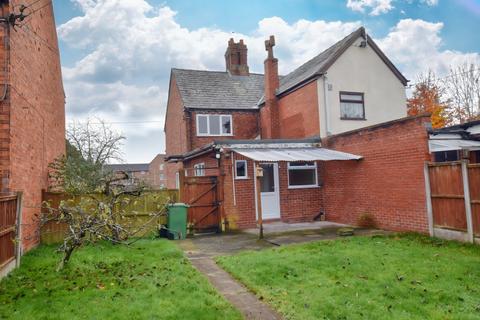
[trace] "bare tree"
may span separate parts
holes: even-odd
[[[480,119],[480,65],[469,63],[465,63],[451,68],[448,76],[444,78],[442,82],[445,94],[448,99],[449,108],[448,109],[448,113],[453,122],[458,123],[462,123],[473,120]]]
[[[125,139],[121,134],[111,129],[103,120],[99,119],[94,120],[88,119],[86,123],[72,123],[67,129],[67,139],[73,147],[77,149],[83,158],[87,161],[97,165],[103,165],[112,160],[122,160],[122,155],[121,148]]]

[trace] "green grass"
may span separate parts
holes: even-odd
[[[105,243],[95,246],[87,246],[74,253],[69,265],[60,273],[54,271],[59,258],[52,246],[44,246],[30,252],[23,257],[22,266],[0,282],[0,319],[229,319],[241,319],[240,314],[215,291],[204,277],[195,270],[174,243],[164,240],[140,240],[130,247],[122,246],[115,246]]]
[[[257,252],[245,252],[237,255],[218,258],[218,263],[237,278],[244,283],[262,299],[270,304],[288,319],[480,319],[480,247],[438,240],[416,235],[405,235],[396,237],[360,237],[331,241],[323,241],[299,245],[294,245]]]

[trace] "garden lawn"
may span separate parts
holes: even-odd
[[[56,273],[55,268],[60,256],[54,253],[55,247],[43,246],[28,253],[23,257],[21,267],[0,282],[0,319],[192,319],[241,319],[240,313],[218,294],[203,276],[195,270],[174,243],[164,240],[140,240],[130,247],[105,243],[94,246],[87,246],[74,253],[68,266],[63,271]]]
[[[417,235],[403,235],[395,237],[355,237],[341,240],[323,241],[299,245],[293,245],[256,252],[246,252],[232,256],[218,257],[218,263],[257,294],[259,298],[270,304],[288,319],[480,319],[480,247],[433,239]]]

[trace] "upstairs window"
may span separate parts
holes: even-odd
[[[364,98],[364,93],[348,92],[340,92],[340,107],[341,119],[346,120],[365,120]]]
[[[196,116],[197,130],[197,136],[227,136],[232,135],[232,115],[200,114]]]

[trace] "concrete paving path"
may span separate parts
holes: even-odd
[[[253,319],[258,320],[263,319],[268,320],[281,319],[280,315],[260,300],[245,287],[234,279],[225,271],[217,265],[215,261],[210,257],[204,256],[206,257],[194,257],[190,258],[191,264],[195,267],[207,277],[212,285],[233,305],[241,312],[245,319]]]

